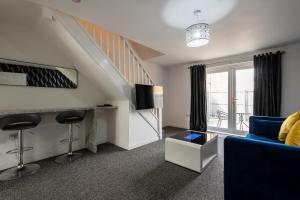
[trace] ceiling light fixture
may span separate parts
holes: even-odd
[[[198,23],[190,26],[186,29],[186,45],[189,47],[196,47],[203,46],[209,43],[210,37],[209,29],[209,25],[206,23]],[[194,14],[200,22],[200,20],[201,10],[196,10],[195,9]]]
[[[71,0],[75,3],[80,3],[82,1],[80,0]]]

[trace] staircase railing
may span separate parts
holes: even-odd
[[[155,85],[154,81],[151,78],[149,74],[143,66],[141,61],[138,55],[132,47],[128,40],[122,36],[118,34],[109,31],[101,27],[80,18],[75,18],[77,21],[86,31],[95,42],[99,49],[101,49],[106,56],[108,57],[120,74],[133,88],[135,84],[144,84]],[[157,109],[150,110],[158,120],[158,113]]]

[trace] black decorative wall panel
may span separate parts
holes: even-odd
[[[66,76],[61,72],[58,70],[54,68],[53,69],[40,67],[34,67],[25,65],[15,64],[0,63],[0,72],[22,73],[27,75],[27,86],[36,87],[40,87],[61,88],[66,88],[73,89],[77,88],[77,83],[75,83]],[[76,80],[77,78],[77,70],[73,70],[76,71]]]

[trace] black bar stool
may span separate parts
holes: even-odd
[[[73,150],[73,142],[77,139],[74,139],[73,134],[73,124],[79,123],[80,122],[84,119],[85,115],[85,111],[68,111],[60,113],[56,118],[56,121],[61,124],[69,124],[69,134],[68,139],[65,139],[60,142],[64,142],[67,141],[68,143],[68,153],[60,156],[55,159],[55,162],[61,164],[67,162],[71,162],[81,157],[81,154],[79,153],[74,153]]]
[[[12,180],[36,173],[40,167],[38,164],[24,164],[23,161],[23,153],[26,151],[34,149],[31,147],[24,147],[24,136],[23,134],[25,129],[28,129],[36,127],[41,121],[41,119],[40,115],[36,114],[17,114],[15,115],[11,115],[5,116],[0,118],[0,128],[4,131],[18,131],[18,146],[16,149],[6,152],[9,154],[18,154],[19,161],[17,166],[6,170],[0,174],[0,180],[3,181],[8,180]]]

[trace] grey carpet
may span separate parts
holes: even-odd
[[[197,173],[164,161],[164,141],[159,141],[131,151],[125,151],[119,148],[109,144],[101,145],[98,154],[92,154],[85,151],[85,156],[71,164],[63,165],[57,165],[51,160],[46,160],[39,162],[41,169],[37,174],[14,181],[6,182],[0,182],[0,200],[7,200],[19,199],[26,200],[74,200],[79,199],[90,200],[145,200],[150,199],[157,200],[161,199],[200,200],[216,200],[223,199],[223,158],[220,156],[213,161],[201,175]]]

